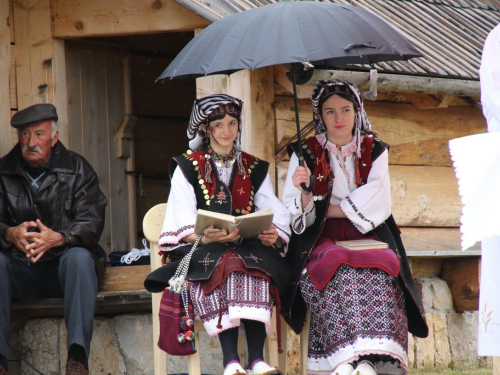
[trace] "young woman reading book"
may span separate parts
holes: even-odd
[[[240,150],[242,100],[226,95],[211,95],[195,101],[188,129],[190,148],[185,154],[173,158],[170,166],[171,186],[162,232],[159,242],[165,265],[150,275],[145,284],[150,291],[161,292],[175,272],[179,259],[188,252],[198,236],[194,231],[198,208],[238,216],[269,208],[274,212],[272,228],[263,231],[256,237],[241,239],[237,228],[229,234],[226,230],[217,231],[205,230],[199,246],[192,256],[187,276],[191,301],[194,306],[195,315],[201,319],[210,336],[218,335],[223,353],[224,375],[250,374],[259,375],[283,374],[279,370],[268,365],[263,359],[264,342],[270,330],[270,322],[273,305],[277,305],[279,311],[280,294],[289,282],[289,269],[284,259],[290,234],[289,212],[275,196],[268,172],[268,163]],[[248,346],[248,364],[246,371],[240,362],[237,349],[238,333],[240,326],[244,327]]]
[[[306,307],[311,311],[308,357],[309,374],[345,375],[406,374],[408,361],[408,330],[419,337],[426,337],[428,333],[421,302],[416,292],[403,245],[391,213],[390,184],[388,170],[388,146],[372,135],[360,93],[354,84],[340,80],[317,82],[312,94],[312,101],[316,134],[301,144],[292,144],[289,150],[291,157],[283,195],[284,203],[291,212],[293,233],[287,258],[291,267],[293,281],[283,297],[283,316],[297,333],[302,330]],[[381,240],[389,245],[389,249],[348,250],[335,244],[339,240],[366,239]],[[313,191],[305,191],[300,185],[308,186],[311,173],[315,176]],[[307,165],[299,166],[297,155],[300,147]]]

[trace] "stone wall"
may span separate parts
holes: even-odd
[[[478,311],[457,313],[453,309],[451,294],[446,282],[436,277],[423,277],[416,280],[417,287],[422,297],[430,330],[429,337],[425,339],[413,338],[410,334],[409,351],[410,368],[435,368],[466,367],[471,369],[492,368],[492,359],[487,357],[477,357],[477,348]],[[151,316],[147,314],[131,314],[112,317],[96,317],[90,360],[91,374],[132,375],[153,375],[152,334]],[[66,331],[63,319],[29,319],[21,329],[12,332],[10,343],[15,350],[45,375],[59,375],[63,372],[66,361]],[[202,372],[208,374],[222,374],[222,358],[219,340],[202,332],[200,336],[202,359]],[[287,347],[289,374],[298,374],[300,361],[299,337],[290,331]],[[38,374],[19,358],[15,353],[11,352],[9,356],[12,375],[34,375]],[[187,373],[187,362],[185,357],[169,357],[169,374]]]

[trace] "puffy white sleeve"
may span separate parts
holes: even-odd
[[[273,220],[273,224],[277,229],[279,239],[276,245],[277,247],[282,249],[281,253],[284,257],[287,251],[291,233],[290,228],[290,214],[286,208],[276,196],[271,181],[268,173],[265,179],[255,194],[254,202],[256,207],[256,212],[267,208],[271,208],[274,214]]]
[[[197,204],[194,189],[185,177],[180,168],[176,168],[171,181],[171,188],[167,203],[166,211],[159,242],[159,249],[163,251],[171,251],[178,247],[185,245],[186,243],[181,241],[182,238],[194,233],[197,211]]]
[[[291,217],[291,223],[293,231],[298,234],[303,233],[305,229],[313,224],[316,218],[316,213],[313,200],[311,199],[308,205],[303,210],[301,202],[301,190],[295,187],[292,181],[292,177],[298,165],[298,159],[296,155],[292,154],[289,165],[282,198],[283,203],[288,210]]]
[[[347,217],[361,233],[366,233],[372,230],[385,221],[391,215],[391,205],[390,182],[388,167],[388,150],[386,149],[373,163],[366,184],[359,187],[354,190],[340,202],[340,207]]]

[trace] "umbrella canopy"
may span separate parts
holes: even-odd
[[[291,64],[291,79],[293,84],[298,142],[301,143],[296,87],[297,73],[305,69],[297,63],[308,63],[318,68],[332,68],[336,65],[355,64],[368,64],[383,61],[405,60],[423,56],[394,29],[380,18],[365,10],[353,6],[326,2],[304,1],[283,1],[239,13],[220,20],[210,25],[188,43],[160,76],[157,80],[172,78],[194,78],[216,74],[230,74],[243,69],[253,69],[280,64],[284,65]],[[307,192],[312,190],[315,176],[311,174],[309,186],[302,185],[302,189]],[[299,146],[299,165],[304,166],[302,150]]]
[[[286,64],[308,62],[319,68],[327,69],[337,65],[354,64],[368,64],[383,61],[405,60],[423,56],[392,27],[380,18],[365,10],[353,6],[326,2],[304,1],[283,1],[239,13],[220,20],[207,27],[184,48],[161,75],[158,79],[179,78],[194,78],[215,74],[230,74],[243,69],[252,69],[279,64]]]

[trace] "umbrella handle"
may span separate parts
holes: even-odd
[[[304,162],[304,158],[302,152],[302,144],[300,130],[300,126],[298,108],[298,103],[296,85],[296,74],[297,64],[292,64],[291,66],[293,89],[294,99],[295,115],[297,131],[299,153],[298,157],[299,161],[299,166],[304,167],[305,163]],[[310,175],[309,188],[303,182],[301,185],[302,190],[306,193],[310,193],[313,189],[315,180],[315,176],[312,174]]]
[[[314,186],[315,178],[316,177],[312,174],[310,175],[309,186],[308,185],[307,187],[305,183],[301,183],[301,189],[306,193],[308,193],[312,191]],[[303,156],[299,156],[299,166],[304,167],[305,161],[304,163],[304,158]]]

